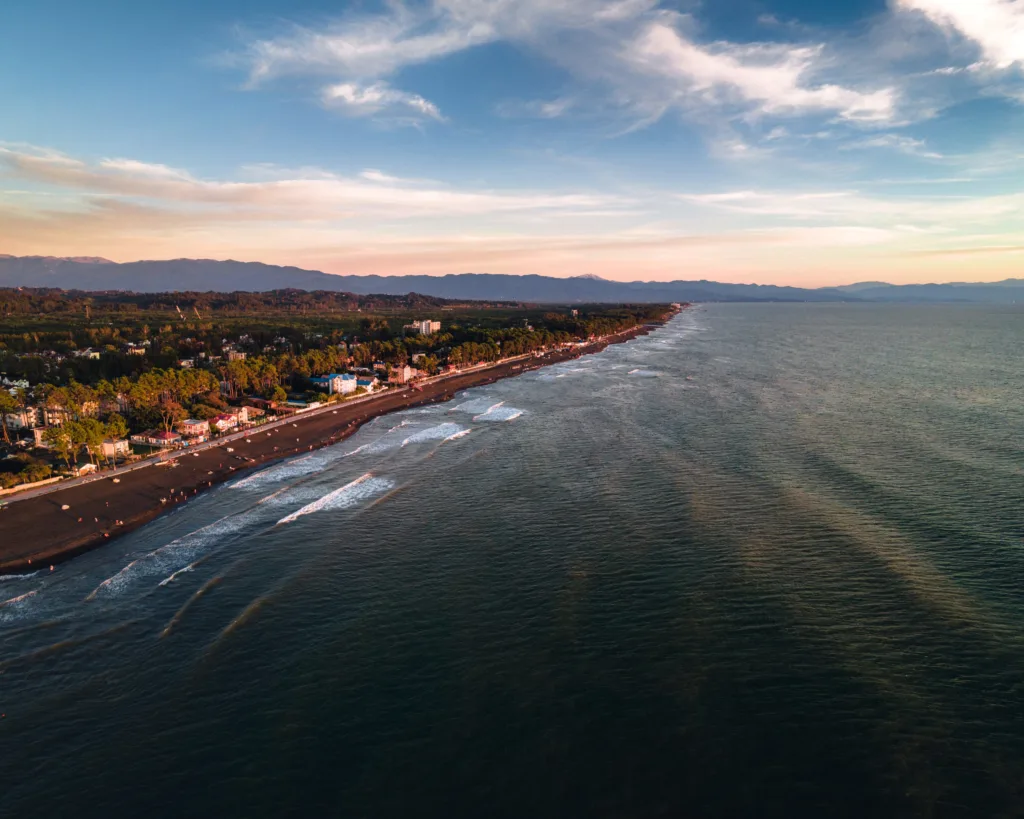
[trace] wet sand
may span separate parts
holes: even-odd
[[[534,369],[600,351],[612,343],[620,343],[647,333],[651,327],[640,327],[573,351],[555,352],[544,357],[508,363],[442,379],[419,390],[405,390],[351,406],[338,405],[335,412],[293,418],[293,422],[270,430],[253,428],[248,439],[237,440],[198,453],[178,452],[176,467],[152,466],[117,475],[119,484],[107,477],[12,503],[0,511],[0,575],[43,569],[114,540],[216,485],[272,461],[340,442],[373,418],[402,409],[450,400],[458,392]]]

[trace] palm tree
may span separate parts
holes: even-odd
[[[18,401],[5,389],[0,389],[0,427],[2,427],[4,440],[9,446],[11,442],[8,429],[8,417],[16,412],[18,408]]]

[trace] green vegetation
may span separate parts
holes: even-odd
[[[402,297],[284,291],[273,293],[191,293],[169,294],[92,293],[0,288],[0,377],[27,381],[30,389],[0,390],[0,412],[5,422],[27,407],[42,408],[47,423],[44,440],[59,462],[71,469],[82,452],[95,464],[102,459],[103,440],[158,428],[170,433],[183,418],[211,419],[236,404],[254,399],[283,403],[291,393],[304,393],[311,402],[332,399],[309,379],[352,370],[382,374],[410,364],[423,375],[528,354],[624,330],[663,317],[668,308],[656,305],[552,309],[510,304],[463,304],[414,295]],[[406,324],[425,318],[441,321],[441,331],[422,336],[406,330]],[[5,442],[10,443],[7,423],[2,423]]]
[[[17,454],[0,460],[0,489],[6,489],[23,484],[32,483],[53,477],[51,466],[43,460],[28,454]]]
[[[182,360],[215,374],[229,385],[230,399],[250,390],[269,398],[280,385],[302,386],[301,380],[350,367],[371,367],[376,361],[395,366],[409,363],[413,355],[425,354],[418,366],[430,373],[447,363],[462,366],[530,352],[553,345],[625,329],[665,314],[664,305],[579,308],[579,314],[521,305],[462,304],[413,294],[405,297],[283,291],[268,293],[93,294],[52,290],[0,289],[0,373],[35,384],[98,384],[123,378],[136,379],[150,370],[180,369]],[[442,332],[426,336],[406,334],[404,325],[425,315],[442,319]],[[225,360],[231,351],[245,355],[245,360]]]

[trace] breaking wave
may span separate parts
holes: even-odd
[[[501,422],[514,420],[524,414],[523,410],[516,408],[499,405],[482,414],[474,417],[473,421]]]
[[[401,446],[405,446],[411,444],[438,440],[443,441],[450,440],[452,437],[469,431],[455,423],[445,423],[436,426],[421,430],[408,437],[402,441]]]
[[[106,579],[89,594],[86,600],[92,600],[99,596],[117,596],[138,580],[170,571],[174,573],[159,585],[165,585],[176,575],[188,570],[188,566],[179,570],[173,568],[185,562],[192,563],[204,555],[207,550],[225,537],[238,532],[255,522],[259,515],[258,506],[237,514],[228,516],[177,539],[131,562],[116,574]]]
[[[27,574],[22,574],[0,575],[0,582],[9,582],[34,578],[39,574],[39,571],[35,571]]]
[[[263,470],[230,485],[232,489],[253,490],[262,489],[267,483],[275,483],[301,477],[322,470],[332,458],[326,458],[322,455],[308,455],[301,458]]]
[[[335,490],[290,514],[278,521],[278,525],[293,522],[301,517],[319,512],[348,508],[363,500],[387,491],[394,487],[394,482],[387,479],[373,477],[372,473],[366,473],[348,484]]]
[[[628,372],[628,375],[639,377],[655,378],[660,377],[660,373],[651,370],[641,369],[633,369]]]
[[[452,409],[452,411],[459,411],[471,414],[482,414],[503,405],[503,401],[495,403],[492,398],[478,398],[460,404]]]
[[[0,622],[8,622],[16,619],[21,616],[26,605],[32,598],[36,596],[39,590],[37,589],[7,600],[0,603]]]
[[[183,568],[175,571],[170,575],[159,583],[159,586],[163,587],[168,585],[174,581],[178,577],[183,574],[193,572],[197,562],[193,562]]]

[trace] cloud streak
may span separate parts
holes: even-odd
[[[365,87],[349,82],[329,86],[322,91],[321,99],[326,107],[337,110],[351,116],[389,116],[398,121],[414,122],[424,119],[443,121],[443,117],[437,106],[419,95],[390,88],[386,83],[380,82]]]
[[[183,170],[132,160],[102,160],[94,165],[47,149],[22,149],[0,148],[0,168],[23,179],[95,194],[220,210],[246,218],[262,213],[265,218],[325,220],[363,216],[391,218],[537,212],[589,211],[627,204],[619,197],[580,193],[561,194],[487,191],[461,191],[411,180],[400,180],[372,171],[360,178],[349,178],[327,173],[251,182],[199,180]]]
[[[1024,66],[1024,3],[1019,0],[895,0],[895,5],[898,10],[919,12],[935,24],[948,32],[955,33],[973,42],[980,50],[986,63],[997,69],[1006,69],[1016,66]]]
[[[663,22],[650,24],[625,51],[625,60],[643,74],[663,81],[670,98],[690,105],[694,98],[707,103],[749,105],[762,114],[781,116],[831,112],[848,121],[884,122],[894,118],[897,94],[891,87],[864,92],[833,83],[815,82],[813,78],[820,66],[825,46],[794,46],[778,44],[739,45],[724,43],[702,46],[683,35],[676,27]]]

